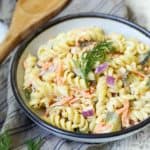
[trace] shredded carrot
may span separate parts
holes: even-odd
[[[121,117],[122,123],[122,124],[124,127],[128,127],[129,125],[129,113],[128,109],[126,110],[122,113],[122,119]]]
[[[49,62],[45,62],[42,66],[42,69],[45,70],[46,70],[50,67],[51,63],[52,62],[47,61]]]
[[[93,95],[90,94],[94,93],[95,89],[93,88],[87,90],[83,90],[76,88],[71,89],[78,93],[79,93],[84,97],[89,98]]]
[[[73,102],[74,103],[80,99],[77,98],[73,98],[73,99],[69,101],[70,106]]]
[[[76,88],[72,88],[72,91],[74,91],[73,94],[74,92],[80,94],[84,97],[87,98],[91,98],[93,93],[94,93],[95,89],[96,88],[91,87],[93,88],[91,88],[87,90],[83,90]]]
[[[116,111],[118,114],[119,115],[121,116],[122,125],[125,127],[129,126],[129,101],[127,100],[125,100],[123,104],[123,108],[121,108]]]
[[[105,122],[100,122],[99,125],[98,123],[94,129],[94,133],[104,133],[109,132],[112,126],[108,124],[103,123]]]
[[[145,75],[142,73],[138,71],[135,70],[131,72],[135,73],[134,74],[142,78],[145,78]]]
[[[50,106],[59,106],[64,105],[70,102],[73,98],[73,96],[68,96],[70,97],[66,97],[65,99],[55,103]]]
[[[123,104],[123,107],[117,110],[117,112],[119,115],[123,113],[124,111],[129,109],[129,101],[127,100],[125,100]]]
[[[57,84],[62,84],[63,82],[63,80],[61,78],[63,71],[63,67],[61,62],[59,62],[56,72],[57,73],[56,76],[56,80]]]
[[[72,96],[71,96],[66,99],[67,100],[62,101],[62,105],[67,104],[67,102],[70,106],[73,102],[74,103],[79,100],[79,99]]]

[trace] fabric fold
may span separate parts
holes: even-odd
[[[102,144],[93,145],[91,144],[87,144],[71,141],[66,140],[55,136],[50,133],[47,133],[46,131],[39,127],[29,119],[27,118],[25,114],[20,107],[15,98],[12,92],[10,82],[10,78],[8,77],[10,64],[10,59],[6,60],[0,67],[0,121],[0,125],[1,133],[7,129],[9,131],[13,141],[13,146],[12,144],[13,149],[22,150],[26,149],[25,141],[29,139],[35,139],[41,136],[44,140],[44,143],[41,148],[41,150],[94,150],[98,150],[102,149],[111,150],[123,149],[123,145],[127,144],[130,148],[133,144],[137,144],[136,140],[141,141],[139,140],[146,136],[141,133],[148,132],[148,128],[136,135],[124,140],[102,145]],[[53,19],[70,14],[84,12],[100,12],[115,15],[122,17],[127,17],[127,11],[123,0],[103,0],[91,1],[83,0],[72,0],[66,8],[57,16]],[[0,13],[2,14],[1,18],[4,22],[9,23],[11,15],[15,1],[16,0],[3,0],[0,1],[1,7]],[[4,10],[6,2],[9,10]],[[139,138],[137,138],[139,134]],[[130,140],[133,142],[132,144]],[[130,143],[130,145],[128,144],[126,143]]]

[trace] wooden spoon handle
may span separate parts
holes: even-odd
[[[5,59],[12,50],[13,49],[17,46],[18,42],[19,41],[18,36],[14,36],[13,34],[13,36],[9,34],[8,34],[2,44],[0,44],[0,63]]]
[[[35,30],[47,21],[54,16],[63,9],[63,7],[70,1],[68,0],[43,0],[45,1],[41,0],[18,0],[16,6],[13,16],[8,34],[2,44],[0,44],[0,64],[8,55],[17,45],[18,44],[28,36],[30,32],[32,32]]]

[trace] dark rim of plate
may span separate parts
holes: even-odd
[[[139,123],[138,124],[122,130],[114,132],[101,134],[85,134],[72,132],[61,129],[51,125],[46,122],[38,117],[35,113],[32,112],[28,106],[26,106],[26,105],[22,99],[17,86],[17,82],[16,75],[17,67],[19,60],[20,57],[24,50],[31,41],[38,35],[47,29],[59,23],[69,20],[77,18],[84,18],[89,17],[98,18],[102,18],[111,20],[119,22],[127,25],[139,31],[143,34],[149,38],[150,38],[150,32],[147,30],[138,25],[135,24],[127,20],[120,17],[106,14],[92,12],[88,12],[86,13],[74,14],[61,17],[53,21],[47,22],[45,25],[38,29],[33,33],[25,40],[21,43],[12,60],[11,67],[11,84],[14,95],[16,99],[29,118],[35,122],[37,124],[43,128],[50,131],[50,132],[54,133],[68,136],[73,137],[86,139],[91,138],[98,138],[98,139],[115,137],[127,134],[131,132],[133,132],[142,128],[148,124],[150,123],[150,117]]]

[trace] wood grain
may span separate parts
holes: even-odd
[[[47,21],[54,16],[67,4],[68,0],[25,0],[18,0],[13,16],[9,31],[3,43],[1,44],[0,45],[0,63],[4,60],[13,49],[24,39],[29,35],[29,33],[35,30]]]

